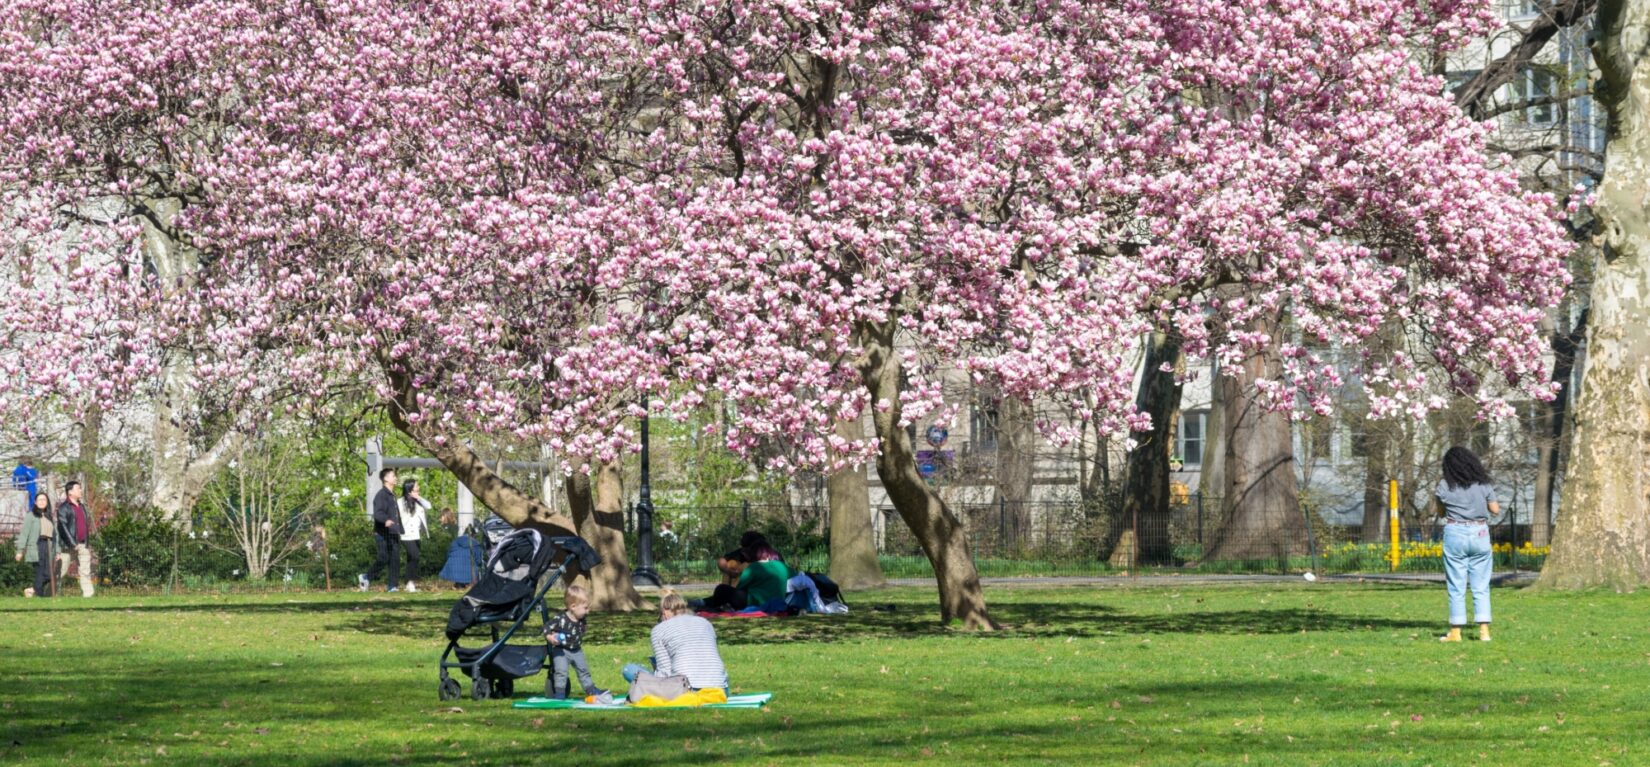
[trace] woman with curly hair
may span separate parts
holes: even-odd
[[[1474,619],[1478,625],[1480,641],[1490,641],[1491,604],[1489,594],[1489,583],[1492,570],[1492,549],[1489,526],[1492,516],[1501,513],[1489,475],[1478,457],[1468,449],[1457,446],[1446,451],[1443,461],[1443,476],[1435,490],[1435,509],[1444,522],[1443,551],[1450,628],[1440,641],[1462,642],[1462,628],[1466,623],[1465,598],[1469,588],[1473,597]]]

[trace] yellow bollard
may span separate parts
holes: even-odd
[[[1399,528],[1398,481],[1389,479],[1389,518],[1390,540],[1390,562],[1392,571],[1397,572],[1400,558],[1399,539]]]

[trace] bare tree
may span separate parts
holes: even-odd
[[[254,453],[243,449],[222,474],[208,486],[207,494],[215,513],[212,521],[219,534],[205,538],[209,546],[240,555],[245,562],[248,580],[261,580],[293,554],[305,548],[310,530],[309,520],[320,504],[320,499],[301,494],[296,480],[295,451],[291,448],[266,442],[254,447]]]

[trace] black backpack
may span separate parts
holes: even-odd
[[[814,581],[821,599],[825,604],[834,602],[846,604],[843,599],[840,587],[825,574],[814,572],[807,572],[808,577]]]

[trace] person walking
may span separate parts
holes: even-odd
[[[376,545],[376,560],[367,573],[358,575],[359,589],[364,592],[370,588],[371,581],[378,579],[388,564],[387,593],[399,592],[398,584],[400,573],[400,540],[401,531],[399,504],[392,489],[399,479],[395,470],[387,468],[380,471],[381,488],[374,497],[371,506]]]
[[[53,566],[58,557],[58,541],[63,535],[59,523],[59,519],[45,493],[37,493],[30,509],[25,515],[21,529],[15,540],[16,556],[17,561],[33,564],[35,572],[33,586],[24,596],[55,596],[56,588]]]
[[[421,538],[428,534],[428,529],[426,512],[431,508],[431,504],[420,496],[418,479],[407,479],[402,484],[402,496],[399,507],[401,530],[400,542],[407,556],[406,579],[406,592],[417,593],[416,581],[419,573]]]
[[[39,494],[38,484],[39,472],[34,466],[34,459],[28,455],[19,458],[19,463],[12,473],[12,485],[15,490],[27,492],[26,508],[32,509]]]
[[[89,541],[93,531],[93,520],[83,503],[83,485],[77,481],[69,481],[64,487],[65,499],[59,506],[57,512],[59,527],[67,533],[58,540],[61,577],[66,577],[72,550],[77,566],[81,591],[84,598],[93,597],[95,589],[91,566],[92,554]]]
[[[1500,511],[1488,473],[1477,456],[1466,448],[1455,446],[1446,451],[1443,461],[1443,477],[1435,488],[1435,510],[1444,521],[1443,552],[1450,629],[1440,640],[1446,642],[1462,642],[1462,627],[1466,625],[1466,593],[1470,590],[1472,594],[1474,621],[1478,624],[1480,641],[1490,641],[1491,605],[1489,589],[1493,563],[1489,523]]]

